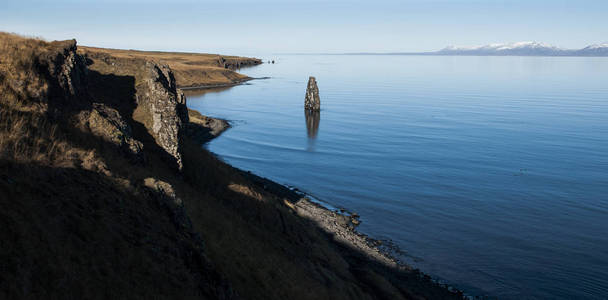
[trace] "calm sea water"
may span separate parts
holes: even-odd
[[[278,62],[240,71],[254,77],[270,77],[250,84],[188,97],[189,106],[208,115],[233,120],[234,127],[206,146],[230,164],[284,184],[292,185],[334,206],[347,208],[363,216],[360,231],[379,238],[390,238],[406,252],[404,260],[424,271],[473,295],[485,294],[506,299],[608,299],[608,58],[367,56],[294,56],[271,57]],[[305,116],[303,105],[307,80],[310,75],[317,77],[323,108],[319,115]]]

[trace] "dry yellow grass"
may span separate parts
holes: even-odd
[[[37,58],[50,53],[54,49],[61,46],[62,42],[48,43],[38,39],[28,39],[12,34],[0,32],[0,158],[20,162],[30,162],[34,161],[49,164],[65,164],[74,154],[59,132],[57,125],[48,121],[43,112],[45,105],[37,101],[46,96],[48,92],[48,84],[37,70],[39,62]]]
[[[24,98],[39,98],[46,92],[47,88],[46,84],[34,70],[36,60],[34,59],[37,55],[47,53],[52,44],[36,39],[26,39],[13,34],[5,33],[0,33],[0,91],[2,98],[3,105],[11,105],[15,107],[22,103]]]
[[[102,53],[121,58],[139,58],[151,60],[169,65],[175,75],[177,84],[179,88],[196,87],[223,86],[237,84],[250,79],[251,78],[233,71],[241,66],[248,66],[262,63],[259,59],[234,56],[226,56],[214,54],[185,53],[181,52],[168,52],[125,50],[88,47],[80,46],[79,51],[84,54],[89,53]]]

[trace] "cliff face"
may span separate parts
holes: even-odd
[[[74,40],[43,44],[37,41],[29,41],[23,44],[17,45],[6,36],[1,36],[3,43],[2,47],[4,59],[0,62],[4,65],[2,78],[3,84],[3,89],[18,97],[21,101],[26,101],[32,104],[36,102],[39,108],[45,111],[52,109],[55,114],[68,104],[72,106],[80,104],[77,98],[82,97],[86,98],[86,87],[87,69],[81,56],[76,54],[76,41]]]
[[[71,40],[58,43],[57,47],[59,50],[58,52],[50,51],[45,55],[41,56],[38,62],[41,68],[45,69],[45,79],[49,81],[50,93],[50,97],[61,99],[65,101],[76,100],[76,98],[86,96],[86,87],[87,69],[83,59],[80,55],[76,54],[76,40]]]
[[[85,119],[89,129],[92,133],[117,146],[122,150],[131,155],[137,161],[143,161],[143,143],[133,138],[131,126],[127,123],[117,110],[110,107],[104,104],[98,103],[93,103],[93,109],[89,112],[85,113],[89,116]]]
[[[186,104],[186,99],[181,90],[177,89],[174,74],[168,66],[155,62],[139,58],[125,58],[115,57],[102,52],[87,51],[85,55],[91,63],[90,68],[93,77],[92,92],[93,96],[102,99],[106,102],[121,102],[116,105],[122,107],[122,114],[126,117],[131,117],[137,122],[143,125],[159,147],[163,149],[167,156],[175,165],[177,169],[181,170],[183,166],[180,150],[182,142],[180,137],[189,121]],[[117,100],[115,95],[107,93],[106,89],[116,89],[119,85],[125,89],[118,95],[121,99]]]
[[[75,41],[46,42],[0,33],[0,156],[0,278],[0,299],[81,298],[95,299],[171,297],[209,299],[229,299],[235,296],[229,284],[215,269],[205,252],[202,239],[194,230],[181,202],[173,189],[173,184],[154,178],[173,176],[175,169],[164,163],[155,147],[177,155],[179,150],[156,145],[156,139],[167,144],[178,139],[180,127],[187,119],[185,100],[176,90],[168,68],[151,64],[136,65],[146,74],[137,89],[141,96],[135,97],[135,80],[128,76],[102,76],[86,66],[94,62],[78,54]],[[151,112],[151,131],[156,130],[156,138],[147,138],[129,112],[141,106]],[[100,80],[109,85],[99,87]]]
[[[235,70],[239,69],[242,67],[248,67],[258,65],[263,63],[260,59],[246,59],[238,57],[225,57],[221,56],[218,60],[218,66],[228,69]]]
[[[156,141],[167,153],[173,157],[178,168],[181,170],[183,166],[180,150],[181,143],[180,134],[184,129],[186,124],[189,122],[186,104],[186,99],[182,92],[177,90],[173,73],[168,66],[146,61],[144,67],[143,78],[141,78],[142,83],[137,86],[137,90],[136,97],[138,114]]]

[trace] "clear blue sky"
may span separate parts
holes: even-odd
[[[152,1],[132,0],[112,1],[72,0],[37,1],[21,0],[0,0],[0,30],[42,37],[49,40],[75,38],[82,44],[106,47],[157,50],[197,51],[232,54],[280,53],[289,52],[351,52],[366,51],[377,52],[437,50],[448,45],[478,45],[501,42],[533,41],[544,42],[566,48],[580,48],[593,43],[608,42],[608,0],[425,0],[416,0],[286,1],[239,1],[235,0],[217,1]]]

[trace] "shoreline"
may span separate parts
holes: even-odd
[[[202,146],[231,127],[230,121],[205,116],[194,110],[188,109],[180,156],[184,167],[182,176],[175,177],[169,174],[156,174],[173,186],[185,205],[185,212],[190,218],[195,230],[207,240],[209,254],[221,269],[244,294],[270,295],[276,291],[292,295],[303,284],[317,287],[316,294],[349,297],[327,283],[331,282],[353,292],[371,295],[383,295],[386,299],[411,298],[415,295],[430,299],[462,299],[463,293],[437,281],[397,259],[398,250],[393,243],[378,240],[357,231],[358,215],[343,209],[332,209],[315,202],[314,198],[297,190],[232,166]],[[255,65],[260,60],[242,57],[232,61],[203,54],[188,58],[192,64],[195,57],[206,66],[190,73],[191,64],[184,66],[180,56],[173,53],[157,53],[149,58],[148,53],[119,50],[95,52],[89,48],[82,52],[93,60],[94,71],[111,74],[134,74],[136,79],[142,76],[134,67],[149,61],[166,61],[170,70],[176,68],[174,89],[185,96],[183,104],[187,108],[188,91],[207,90],[215,88],[224,89],[243,84],[254,79],[266,79],[270,77],[255,78],[234,72],[239,68],[226,69],[226,65],[251,62]],[[249,267],[248,274],[266,285],[261,291],[255,283],[242,281],[243,266]],[[276,279],[278,272],[285,272],[298,279],[296,282]],[[250,250],[240,249],[249,243]],[[233,233],[229,236],[224,236],[227,230]],[[241,223],[246,220],[252,224]]]
[[[224,164],[238,173],[249,181],[256,187],[283,200],[281,204],[293,211],[297,215],[311,221],[327,234],[331,236],[336,243],[347,245],[350,249],[345,251],[362,254],[368,259],[381,264],[397,272],[404,271],[417,273],[421,278],[429,280],[453,293],[469,298],[478,296],[466,294],[461,290],[450,285],[437,278],[431,276],[401,260],[398,256],[405,252],[390,239],[384,240],[377,239],[367,234],[359,232],[357,228],[360,223],[360,215],[345,208],[334,206],[316,198],[300,190],[296,187],[282,184],[256,174],[251,171],[243,170],[232,165],[225,161],[215,153],[205,149],[209,153],[214,156]],[[199,141],[203,147],[208,143],[222,135],[227,130],[233,127],[231,120],[221,119],[203,115],[199,112],[189,108],[188,110],[211,120],[217,124],[221,124],[222,128],[214,128],[215,132],[205,139]]]
[[[179,89],[186,91],[190,91],[203,90],[217,88],[232,87],[246,84],[248,82],[254,80],[268,79],[271,77],[261,77],[257,78],[253,77],[247,77],[247,78],[232,83],[210,84],[205,84],[188,86],[180,87],[178,86]]]

